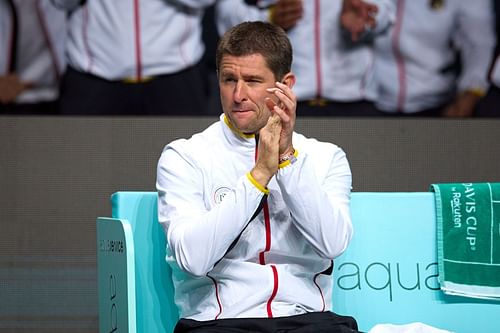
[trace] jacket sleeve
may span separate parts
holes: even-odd
[[[480,90],[485,92],[488,87],[488,71],[493,57],[495,44],[494,21],[494,13],[491,1],[485,0],[479,0],[470,2],[459,2],[459,12],[457,13],[458,27],[456,36],[454,38],[455,43],[460,50],[462,62],[462,73],[459,79],[459,91],[472,90]]]
[[[291,213],[292,220],[308,242],[315,248],[319,255],[325,258],[333,259],[342,253],[346,248],[352,236],[352,227],[350,211],[351,173],[345,153],[333,145],[324,145],[321,152],[321,160],[299,151],[296,162],[282,168],[278,172],[277,179],[285,201]]]
[[[498,55],[494,58],[493,63],[490,78],[492,85],[493,83],[496,87],[500,87],[500,55]]]
[[[396,8],[395,4],[393,0],[370,0],[366,2],[372,3],[376,5],[378,9],[376,16],[376,25],[372,32],[375,34],[379,34],[384,32],[395,22],[396,16]]]
[[[222,202],[211,209],[205,202],[206,198],[203,188],[203,171],[193,163],[194,159],[190,159],[176,149],[167,146],[159,161],[157,173],[158,207],[158,216],[166,235],[168,249],[175,259],[180,268],[196,276],[202,276],[209,272],[224,255],[232,243],[241,233],[257,210],[265,194],[254,185],[246,175],[242,175],[236,182],[233,187],[226,192]]]

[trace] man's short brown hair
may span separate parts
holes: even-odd
[[[245,56],[255,54],[261,54],[264,58],[268,67],[274,74],[276,79],[280,81],[285,75],[291,71],[292,57],[292,46],[285,31],[281,28],[268,22],[254,21],[256,22],[244,22],[237,25],[228,30],[222,37],[219,42],[216,52],[216,61],[217,71],[219,71],[222,59],[225,55],[238,56]]]

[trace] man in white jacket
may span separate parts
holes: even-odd
[[[59,7],[69,12],[69,33],[66,53],[69,67],[62,83],[61,110],[63,114],[89,114],[180,115],[199,115],[207,112],[206,101],[208,88],[203,64],[201,62],[205,47],[202,40],[202,27],[201,23],[205,8],[214,4],[215,0],[61,0],[51,0]]]
[[[339,316],[331,312],[333,260],[346,249],[352,234],[350,206],[351,172],[344,152],[334,144],[316,141],[294,132],[296,116],[296,97],[292,89],[296,79],[291,71],[292,49],[285,32],[277,26],[262,22],[246,22],[233,27],[222,38],[217,49],[216,65],[223,111],[219,121],[189,139],[176,140],[165,147],[158,164],[157,183],[159,198],[158,215],[167,239],[167,261],[172,266],[176,301],[181,318],[174,332],[272,332],[299,329],[317,332],[357,332],[354,318]]]
[[[491,0],[464,1],[458,0],[428,0],[424,1],[402,0],[392,0],[396,7],[396,22],[387,33],[377,38],[375,44],[375,87],[378,97],[376,105],[382,115],[391,115],[467,117],[472,116],[477,103],[488,89],[487,73],[491,63],[495,44],[494,21],[494,14]],[[458,63],[457,55],[460,55]]]
[[[47,0],[26,1],[22,0],[0,0],[0,113],[5,112],[12,114],[52,114],[57,113],[57,101],[59,94],[59,80],[65,69],[64,51],[66,32],[66,17],[64,13],[58,10]]]

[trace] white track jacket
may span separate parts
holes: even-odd
[[[249,176],[256,156],[256,139],[233,131],[223,114],[219,121],[189,139],[176,140],[165,147],[158,164],[159,221],[164,228],[167,240],[167,260],[173,270],[176,303],[181,317],[199,320],[250,317],[275,317],[330,310],[332,294],[332,260],[346,249],[352,234],[350,211],[351,172],[345,154],[339,147],[294,133],[293,144],[298,153],[296,161],[280,169],[265,190]]]
[[[495,41],[494,28],[494,13],[491,0],[464,1],[460,0],[439,0],[433,1],[393,0],[397,8],[396,22],[388,33],[375,39],[375,81],[378,98],[377,107],[384,111],[412,113],[441,106],[451,100],[457,91],[476,90],[486,91],[488,87],[487,75],[492,58]],[[458,78],[452,68],[457,50],[461,53],[461,72]]]
[[[202,32],[201,22],[205,7],[214,4],[214,0],[87,0],[84,5],[79,5],[80,0],[51,0],[58,6],[71,11],[67,50],[68,62],[73,68],[109,80],[118,80],[132,78],[141,79],[145,77],[176,73],[199,62],[204,52],[204,47],[201,36]]]

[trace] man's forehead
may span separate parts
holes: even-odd
[[[260,73],[264,74],[270,72],[271,72],[264,58],[261,54],[251,54],[249,55],[238,56],[230,55],[226,55],[222,58],[221,63],[220,70],[223,72],[227,72],[238,71],[244,73],[250,72],[251,73]]]
[[[259,53],[251,53],[253,54],[239,55],[225,54],[222,58],[221,62],[224,63],[254,63],[259,66],[265,65],[266,61],[263,55]]]

